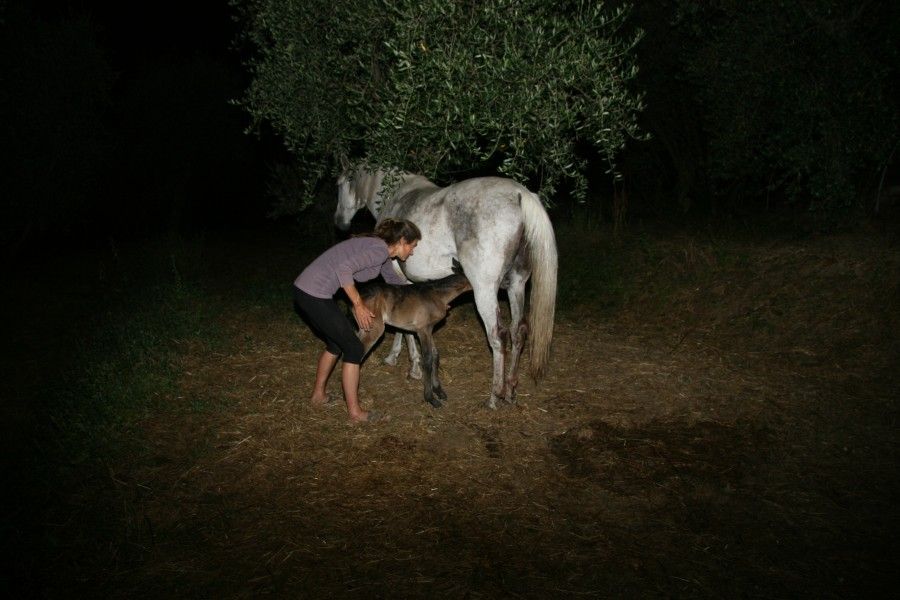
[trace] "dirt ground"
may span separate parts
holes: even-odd
[[[440,375],[450,400],[440,410],[423,403],[421,382],[407,379],[405,355],[396,368],[379,363],[388,350],[383,343],[363,367],[363,404],[390,414],[389,422],[350,426],[342,402],[318,410],[307,403],[320,344],[294,314],[261,305],[220,315],[230,341],[223,352],[185,341],[179,389],[173,410],[144,420],[133,432],[134,452],[110,461],[108,479],[74,493],[70,518],[82,519],[82,555],[68,557],[47,585],[51,596],[65,596],[82,589],[119,597],[372,597],[395,598],[701,597],[830,598],[888,595],[897,582],[897,275],[898,249],[837,240],[747,249],[748,263],[718,270],[715,279],[676,291],[667,306],[634,305],[611,318],[584,308],[557,319],[551,368],[539,385],[523,376],[518,404],[487,410],[491,360],[472,303],[457,305],[435,337],[442,354]],[[686,246],[671,255],[674,269],[716,259],[706,250]]]

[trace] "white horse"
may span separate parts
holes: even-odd
[[[458,260],[472,285],[476,307],[484,325],[493,358],[493,378],[488,407],[496,408],[498,399],[515,402],[518,361],[526,339],[530,340],[530,372],[535,379],[542,375],[548,361],[554,321],[558,262],[557,248],[551,222],[538,196],[510,179],[491,177],[470,179],[442,188],[422,176],[394,171],[392,185],[386,186],[384,180],[388,172],[361,167],[340,176],[335,225],[345,231],[356,212],[366,205],[377,221],[388,217],[408,219],[418,226],[422,235],[415,252],[401,267],[407,278],[417,282],[451,276],[453,259]],[[511,324],[509,330],[501,323],[497,292],[502,288],[507,291],[510,307]],[[525,286],[530,277],[531,281],[530,309],[527,320],[524,315]],[[393,347],[399,351],[399,336]]]

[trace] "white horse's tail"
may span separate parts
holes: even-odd
[[[557,282],[558,256],[554,232],[549,218],[538,196],[530,192],[522,192],[520,201],[525,229],[525,237],[528,244],[530,260],[532,267],[530,305],[528,316],[530,352],[530,372],[533,378],[540,378],[543,374],[548,362],[554,322]]]

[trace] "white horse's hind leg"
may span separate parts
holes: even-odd
[[[507,291],[510,307],[511,322],[510,320],[511,349],[508,361],[506,379],[506,401],[514,404],[516,400],[516,388],[518,384],[518,377],[517,372],[519,360],[527,337],[528,325],[524,319],[525,287],[527,276],[521,273],[514,272],[509,275],[510,279]]]
[[[383,360],[384,363],[393,366],[397,365],[402,348],[403,336],[405,335],[407,340],[408,350],[410,365],[408,373],[409,378],[418,380],[422,378],[422,374],[420,354],[414,334],[404,334],[398,332],[395,333],[393,343],[390,351]]]
[[[492,409],[496,409],[498,400],[504,399],[505,395],[504,367],[507,336],[507,331],[501,326],[497,296],[497,288],[492,286],[485,286],[474,290],[474,297],[477,310],[484,324],[489,345],[491,349],[493,358],[493,370],[491,394],[486,406]]]

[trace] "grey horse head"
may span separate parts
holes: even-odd
[[[356,194],[350,172],[344,171],[338,179],[338,198],[336,210],[334,216],[334,223],[337,228],[342,231],[349,230],[352,218],[365,204],[365,200]]]
[[[336,227],[344,231],[349,229],[351,221],[356,212],[364,207],[368,208],[377,221],[385,204],[383,183],[388,171],[370,168],[364,165],[360,165],[354,169],[345,169],[338,179],[338,201],[334,219]]]

